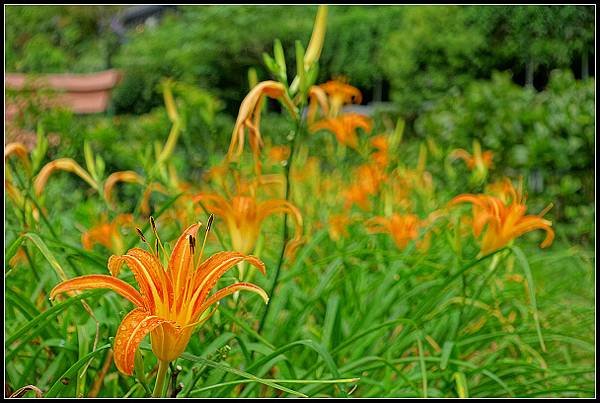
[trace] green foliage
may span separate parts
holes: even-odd
[[[422,7],[407,7],[400,24],[388,37],[384,51],[381,55],[386,76],[392,85],[392,97],[404,115],[411,117],[429,109],[431,102],[456,88],[462,91],[473,79],[490,78],[494,70],[510,70],[516,75],[527,74],[526,81],[533,85],[534,73],[538,66],[543,66],[548,70],[559,67],[570,67],[575,61],[587,57],[592,50],[594,41],[593,33],[594,19],[593,8],[580,6],[438,6]]]
[[[112,40],[111,34],[103,30],[108,19],[118,10],[120,6],[49,6],[37,7],[8,5],[6,9],[6,66],[8,71],[35,73],[92,72],[101,70],[106,68],[108,49]]]
[[[452,88],[456,87],[460,88],[477,76],[479,70],[483,69],[483,55],[486,48],[485,37],[474,27],[468,25],[465,13],[460,7],[429,7],[407,7],[400,26],[390,34],[386,42],[385,50],[381,55],[386,74],[389,78],[393,89],[392,96],[405,116],[409,116],[428,108],[428,104]]]
[[[311,31],[316,7],[281,6],[259,6],[197,7],[180,7],[180,13],[167,16],[159,27],[132,34],[131,41],[122,48],[116,59],[116,64],[132,74],[132,78],[126,78],[124,84],[129,89],[119,92],[116,101],[118,105],[123,104],[124,109],[131,108],[131,103],[120,100],[121,96],[131,100],[139,99],[141,103],[150,102],[153,95],[143,91],[152,87],[163,75],[175,77],[208,88],[216,89],[216,94],[227,103],[229,109],[232,113],[247,89],[246,74],[249,68],[257,69],[260,81],[271,77],[263,65],[263,53],[272,53],[273,38],[279,38],[285,55],[295,55],[294,42],[298,38],[306,47]],[[384,50],[384,36],[396,25],[403,8],[393,7],[376,7],[360,8],[345,6],[333,6],[330,11],[324,47],[320,62],[319,79],[323,81],[337,75],[347,75],[358,85],[372,87],[381,77],[382,72],[377,55]],[[287,65],[288,77],[295,71],[292,65]],[[294,57],[289,57],[288,62],[294,62]],[[223,27],[237,27],[227,30]]]

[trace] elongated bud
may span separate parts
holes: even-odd
[[[319,60],[322,49],[326,30],[327,16],[327,5],[320,5],[317,14],[312,34],[304,58],[304,66],[307,71],[310,68],[312,64]]]

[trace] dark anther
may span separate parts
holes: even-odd
[[[147,242],[145,237],[142,232],[137,226],[136,229],[136,230],[139,236],[144,243],[146,243]]]

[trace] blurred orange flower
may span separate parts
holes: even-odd
[[[506,195],[511,195],[512,200],[481,194],[465,194],[457,196],[450,201],[449,206],[467,202],[473,204],[473,232],[476,237],[480,236],[486,226],[486,230],[481,241],[481,256],[486,255],[505,246],[514,239],[528,232],[538,229],[546,230],[546,237],[540,246],[544,248],[550,246],[554,238],[554,233],[551,222],[542,218],[547,209],[538,215],[525,215],[526,207],[522,194],[516,191],[510,182],[504,183]]]
[[[202,262],[202,248],[197,255],[196,235],[201,224],[194,224],[187,228],[178,239],[169,257],[163,252],[163,258],[169,262],[166,267],[162,264],[157,248],[151,252],[138,248],[132,248],[124,256],[111,255],[108,265],[111,275],[85,275],[61,282],[50,293],[51,299],[64,292],[102,288],[111,289],[132,302],[136,307],[124,317],[117,331],[114,343],[114,359],[117,369],[124,374],[132,375],[134,367],[134,355],[140,343],[149,332],[151,336],[152,351],[161,362],[167,363],[176,359],[185,349],[196,326],[207,320],[211,316],[205,314],[209,307],[231,294],[240,290],[247,290],[257,293],[268,303],[268,295],[259,287],[250,283],[236,283],[220,290],[209,297],[209,294],[223,274],[242,261],[247,261],[265,274],[265,264],[254,256],[247,256],[237,252],[219,252]],[[132,269],[140,291],[117,277],[124,262]]]
[[[371,145],[378,151],[372,152],[371,156],[376,164],[383,168],[387,167],[389,160],[389,144],[388,137],[384,135],[378,135],[371,138]]]
[[[390,217],[374,217],[367,221],[367,227],[370,233],[390,233],[399,249],[404,249],[410,241],[415,240],[419,237],[419,231],[426,223],[426,221],[421,221],[416,215],[412,214],[401,215],[399,214],[394,214]],[[428,243],[420,243],[418,247],[426,247]]]
[[[315,132],[319,130],[326,130],[332,132],[336,137],[339,143],[353,148],[357,150],[358,144],[358,138],[356,132],[357,128],[362,128],[365,132],[370,133],[372,126],[372,122],[369,117],[355,113],[350,113],[338,117],[323,119],[311,125],[309,129],[311,132]]]
[[[386,176],[379,166],[372,164],[363,164],[356,169],[353,176],[355,181],[344,191],[346,201],[345,204],[345,208],[349,208],[354,204],[358,204],[360,208],[364,210],[369,210],[370,208],[369,196],[374,196],[379,192],[381,184],[386,178]]]
[[[349,233],[347,228],[351,222],[351,220],[349,216],[345,214],[338,214],[334,215],[331,215],[328,220],[329,226],[328,230],[330,237],[333,241],[338,241],[339,239],[348,237]]]
[[[84,249],[91,250],[95,244],[101,244],[109,250],[114,253],[120,254],[124,252],[125,247],[123,237],[121,233],[121,228],[128,225],[133,231],[133,215],[129,214],[120,214],[111,222],[108,221],[105,215],[97,225],[82,234],[81,241]]]
[[[291,203],[282,199],[275,199],[259,202],[254,195],[237,194],[229,199],[217,194],[198,194],[193,199],[195,203],[202,203],[208,211],[225,219],[232,242],[233,250],[243,253],[251,253],[255,247],[263,221],[269,216],[278,213],[289,213],[295,223],[295,237],[290,241],[292,245],[298,245],[302,237],[302,216],[299,210]],[[293,253],[293,248],[289,248],[287,253]]]
[[[268,158],[273,162],[276,163],[280,163],[289,159],[290,153],[290,146],[280,145],[278,146],[272,146],[269,150],[268,154]]]
[[[340,111],[342,106],[349,103],[360,104],[362,101],[362,94],[357,88],[348,84],[342,80],[339,79],[335,80],[331,80],[318,86],[321,89],[327,94],[329,101],[329,114],[333,117],[337,116]]]
[[[98,186],[96,182],[87,171],[82,168],[77,162],[70,158],[60,158],[50,162],[43,167],[38,174],[34,182],[34,188],[35,194],[39,196],[44,189],[47,181],[53,172],[57,170],[61,170],[74,173],[89,184],[93,189],[98,190]]]
[[[104,186],[104,196],[110,206],[113,204],[112,195],[112,191],[115,185],[119,182],[143,184],[144,180],[140,175],[133,171],[121,171],[111,174],[106,180]]]

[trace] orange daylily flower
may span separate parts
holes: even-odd
[[[372,127],[372,123],[370,117],[355,113],[349,113],[339,117],[323,119],[315,123],[310,126],[310,131],[315,132],[319,130],[327,130],[333,133],[336,137],[339,143],[356,149],[358,146],[358,140],[356,132],[357,128],[362,128],[365,132],[369,133]]]
[[[220,290],[209,296],[209,294],[223,274],[242,261],[246,261],[255,266],[264,274],[265,270],[264,262],[253,256],[249,256],[236,252],[219,252],[200,263],[202,258],[202,248],[196,259],[196,234],[201,224],[193,224],[184,231],[177,241],[170,256],[164,255],[168,262],[165,268],[159,257],[158,247],[151,253],[140,248],[132,248],[124,255],[111,255],[108,265],[111,275],[92,274],[78,277],[64,281],[56,286],[50,293],[51,299],[62,293],[99,288],[108,288],[123,296],[134,304],[135,308],[124,317],[117,331],[114,343],[114,360],[118,370],[127,375],[132,375],[134,367],[134,354],[143,338],[150,332],[152,351],[161,362],[167,363],[176,359],[185,349],[196,325],[204,322],[211,315],[205,315],[209,307],[223,298],[240,290],[247,290],[257,293],[268,303],[268,295],[259,287],[250,283],[236,283]],[[132,269],[140,291],[117,277],[124,262]]]
[[[495,182],[491,183],[486,186],[486,192],[501,199],[504,203],[508,203],[513,200],[518,200],[519,196],[522,192],[522,182],[519,182],[519,190],[516,190],[509,178],[505,177]]]
[[[330,112],[329,110],[330,116],[336,117],[344,104],[352,103],[359,104],[362,102],[362,94],[357,88],[352,86],[341,80],[331,80],[318,86],[329,96]]]
[[[450,201],[449,206],[467,202],[473,204],[473,232],[476,237],[480,236],[486,226],[486,230],[481,241],[481,256],[486,255],[505,246],[514,239],[526,233],[538,229],[546,230],[546,237],[540,246],[544,248],[550,246],[554,238],[554,232],[551,227],[552,223],[548,220],[542,218],[548,208],[538,215],[525,215],[526,207],[523,196],[513,188],[509,181],[510,187],[508,192],[514,196],[509,202],[508,199],[482,194],[464,194],[457,196]]]
[[[385,173],[376,165],[363,164],[356,169],[354,176],[355,179],[353,184],[349,186],[344,193],[346,199],[345,208],[349,208],[353,204],[358,204],[361,209],[365,210],[369,210],[370,206],[369,200],[369,196],[376,195],[379,191],[381,184],[386,178]]]
[[[247,95],[242,102],[233,131],[232,137],[227,156],[230,161],[239,158],[243,150],[245,138],[245,129],[249,129],[249,140],[250,146],[255,157],[257,157],[263,144],[260,129],[261,107],[260,109],[262,99],[266,96],[273,98],[279,99],[295,118],[297,114],[295,106],[287,94],[286,88],[281,83],[270,80],[257,84]]]
[[[329,101],[326,93],[321,87],[317,86],[310,86],[308,93],[309,103],[307,113],[307,120],[309,124],[312,124],[316,118],[317,108],[319,106],[324,116],[330,116],[329,105]]]
[[[407,214],[405,215],[395,214],[390,217],[375,217],[367,221],[367,227],[370,233],[390,233],[394,241],[399,249],[404,249],[410,241],[418,239],[419,231],[426,223],[426,221],[421,221],[415,214]],[[422,248],[427,246],[427,242],[417,245]]]
[[[258,202],[254,195],[250,196],[239,194],[228,199],[216,194],[199,194],[194,197],[195,202],[203,203],[208,211],[225,219],[232,241],[233,249],[239,252],[247,254],[253,251],[257,241],[263,221],[269,216],[278,213],[289,213],[295,223],[295,235],[288,246],[287,251],[292,254],[302,238],[302,216],[298,208],[288,201],[281,199],[276,199]]]
[[[280,163],[289,159],[290,153],[290,146],[280,145],[278,146],[272,146],[269,151],[268,154],[268,158],[275,163]]]
[[[130,226],[133,230],[133,215],[129,214],[119,214],[111,223],[104,217],[99,224],[82,234],[81,241],[84,249],[91,250],[95,244],[101,244],[114,253],[120,254],[124,252],[124,241],[120,229],[124,226]]]
[[[328,230],[330,237],[333,241],[338,241],[339,239],[348,237],[349,233],[347,228],[351,222],[351,220],[349,216],[345,214],[337,214],[329,217],[328,222],[329,225]]]
[[[373,152],[371,155],[375,163],[380,166],[384,168],[388,165],[389,161],[389,144],[388,137],[384,135],[378,135],[371,138],[371,144],[377,151]]]

